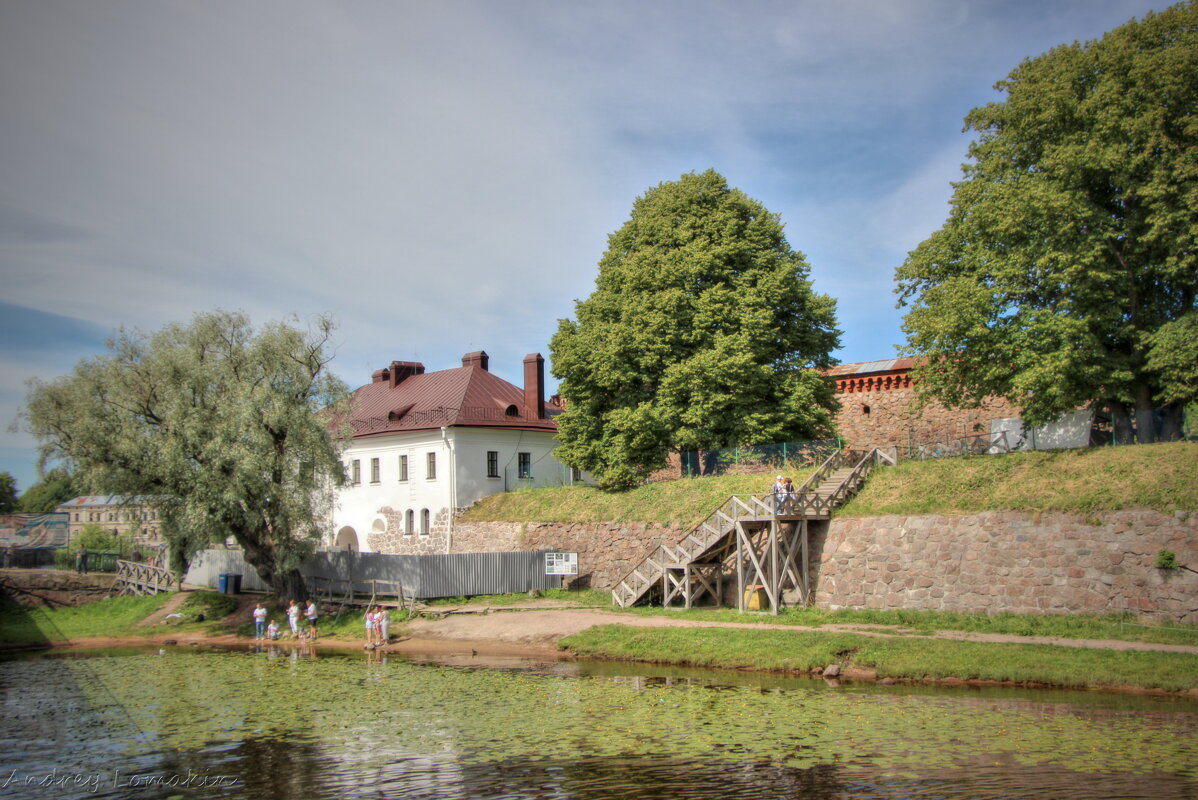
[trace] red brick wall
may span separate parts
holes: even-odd
[[[841,437],[852,447],[899,446],[949,441],[963,437],[989,433],[991,420],[1019,416],[1018,411],[1003,399],[990,399],[977,409],[948,409],[937,403],[930,403],[920,408],[916,404],[915,393],[906,369],[880,373],[838,376],[836,380],[841,409],[836,418]]]

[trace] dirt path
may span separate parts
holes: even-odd
[[[173,596],[159,609],[144,619],[137,623],[135,627],[149,627],[157,624],[161,622],[170,614],[175,613],[178,608],[186,600],[188,596],[186,592],[178,592]]]
[[[797,633],[813,631],[845,632],[868,636],[889,637],[920,635],[910,629],[877,625],[827,625],[819,627],[806,627],[753,622],[721,622],[691,620],[660,616],[640,616],[596,609],[539,608],[521,605],[474,611],[467,609],[445,609],[447,616],[441,619],[420,618],[408,624],[405,631],[414,638],[423,639],[461,640],[469,642],[504,642],[526,646],[555,647],[558,640],[596,625],[618,624],[636,627],[714,627],[789,630]],[[1115,640],[1101,640],[942,631],[923,638],[996,643],[1044,644],[1070,647],[1127,651],[1161,651],[1198,654],[1198,646],[1161,644]]]

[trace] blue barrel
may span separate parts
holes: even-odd
[[[242,574],[238,573],[229,573],[230,591],[231,594],[241,594]]]
[[[231,575],[228,573],[220,573],[218,579],[218,591],[222,594],[229,594],[230,583],[229,579]]]

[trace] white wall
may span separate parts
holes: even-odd
[[[352,479],[354,460],[359,462],[360,482],[339,490],[333,515],[332,545],[339,544],[338,533],[350,527],[356,535],[356,549],[370,553],[369,533],[404,533],[408,509],[412,510],[415,530],[420,532],[422,511],[428,509],[431,529],[447,525],[454,509],[467,507],[488,494],[520,488],[568,485],[571,481],[571,471],[552,456],[557,441],[547,432],[455,427],[440,431],[423,431],[356,440],[342,453],[347,475]],[[519,478],[519,454],[529,453],[531,480]],[[497,477],[488,476],[487,451],[497,452]],[[436,476],[430,480],[427,473],[428,453],[436,454]],[[408,480],[400,481],[400,455],[408,456]],[[379,480],[372,481],[371,461],[379,459]],[[398,516],[381,513],[385,507],[398,512]]]

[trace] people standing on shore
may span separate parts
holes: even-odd
[[[373,607],[367,607],[364,617],[366,640],[368,646],[375,644],[376,638],[376,630],[375,611]]]
[[[389,626],[390,622],[389,609],[383,606],[379,606],[376,615],[376,623],[380,642],[383,646],[389,644]]]
[[[309,639],[314,641],[317,637],[318,608],[314,600],[310,600],[305,610],[305,615],[309,623]]]
[[[260,602],[257,603],[252,615],[255,627],[255,639],[261,639],[265,638],[265,633],[267,612]]]
[[[271,619],[267,627],[267,638],[270,640],[279,640],[279,626],[275,620]]]
[[[299,638],[299,625],[300,609],[294,599],[290,601],[287,611],[287,616],[292,638]]]

